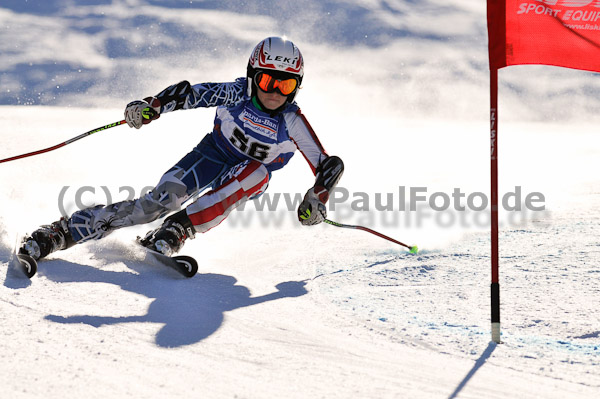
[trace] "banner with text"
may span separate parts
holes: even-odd
[[[490,68],[502,68],[510,65],[529,64],[544,64],[600,72],[600,0],[487,0]]]

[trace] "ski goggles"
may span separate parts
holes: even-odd
[[[261,90],[267,93],[271,93],[277,90],[281,94],[285,96],[292,94],[296,90],[298,86],[298,80],[295,78],[282,79],[278,79],[269,74],[265,72],[259,72],[255,77],[256,84]]]

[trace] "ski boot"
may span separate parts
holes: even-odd
[[[179,251],[183,246],[186,239],[195,237],[195,230],[192,223],[184,209],[169,217],[165,220],[160,228],[148,232],[144,238],[138,240],[141,245],[154,251],[170,257]]]
[[[49,225],[44,225],[35,231],[30,236],[23,239],[22,245],[19,250],[19,254],[27,254],[37,260],[45,257],[51,253],[69,248],[75,244],[68,228],[68,220],[64,217],[59,220]]]

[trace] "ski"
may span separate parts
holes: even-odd
[[[145,249],[146,251],[152,258],[160,263],[173,269],[186,278],[191,278],[197,273],[198,269],[197,261],[192,257],[183,255],[170,257],[146,248]],[[26,277],[30,279],[36,275],[38,268],[38,263],[31,255],[14,253],[13,256],[13,264],[15,264],[16,268],[23,272]]]
[[[196,260],[192,257],[183,255],[175,256],[170,257],[145,247],[143,247],[146,251],[148,255],[160,263],[173,269],[179,273],[183,276],[187,278],[191,278],[197,273],[198,269],[198,264]]]
[[[181,275],[187,278],[193,277],[198,272],[198,264],[196,260],[189,256],[182,255],[170,257],[142,246],[137,240],[137,244],[144,249],[148,257],[156,261],[161,264],[169,267],[176,271]],[[30,279],[37,274],[38,266],[38,261],[29,255],[21,248],[22,242],[22,238],[18,235],[11,259],[11,264],[17,269],[23,272],[25,276]]]
[[[30,280],[37,272],[37,261],[32,257],[26,254],[13,253],[14,261],[18,263],[18,267]]]
[[[11,258],[11,262],[16,268],[20,270],[30,279],[37,273],[37,261],[32,257],[26,253],[22,252],[21,246],[23,239],[21,234],[17,234]]]
[[[187,278],[193,277],[198,272],[198,262],[192,257],[183,255],[175,256],[168,256],[153,250],[147,247],[142,244],[142,238],[138,236],[135,243],[144,250],[148,256],[162,264],[168,266]]]

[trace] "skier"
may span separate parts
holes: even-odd
[[[49,225],[43,226],[24,239],[20,252],[31,256],[37,260],[53,252],[66,249],[76,244],[105,237],[118,228],[151,222],[170,214],[159,228],[149,232],[140,242],[143,246],[168,256],[177,253],[188,238],[193,239],[196,233],[203,233],[221,223],[232,210],[243,202],[257,197],[266,190],[273,171],[285,167],[297,148],[301,151],[316,177],[314,186],[308,190],[297,211],[299,220],[303,225],[316,225],[326,218],[326,203],[330,192],[338,183],[344,168],[341,158],[328,156],[294,99],[302,82],[304,65],[302,54],[292,42],[278,37],[269,37],[258,44],[250,54],[246,77],[227,83],[204,83],[192,85],[186,80],[168,87],[157,95],[129,103],[125,110],[125,119],[129,126],[137,129],[159,118],[162,114],[182,109],[217,107],[214,127],[189,154],[185,156],[164,174],[154,189],[140,198],[106,206],[100,205],[78,211]],[[182,210],[182,205],[189,199],[210,188],[210,189]]]

